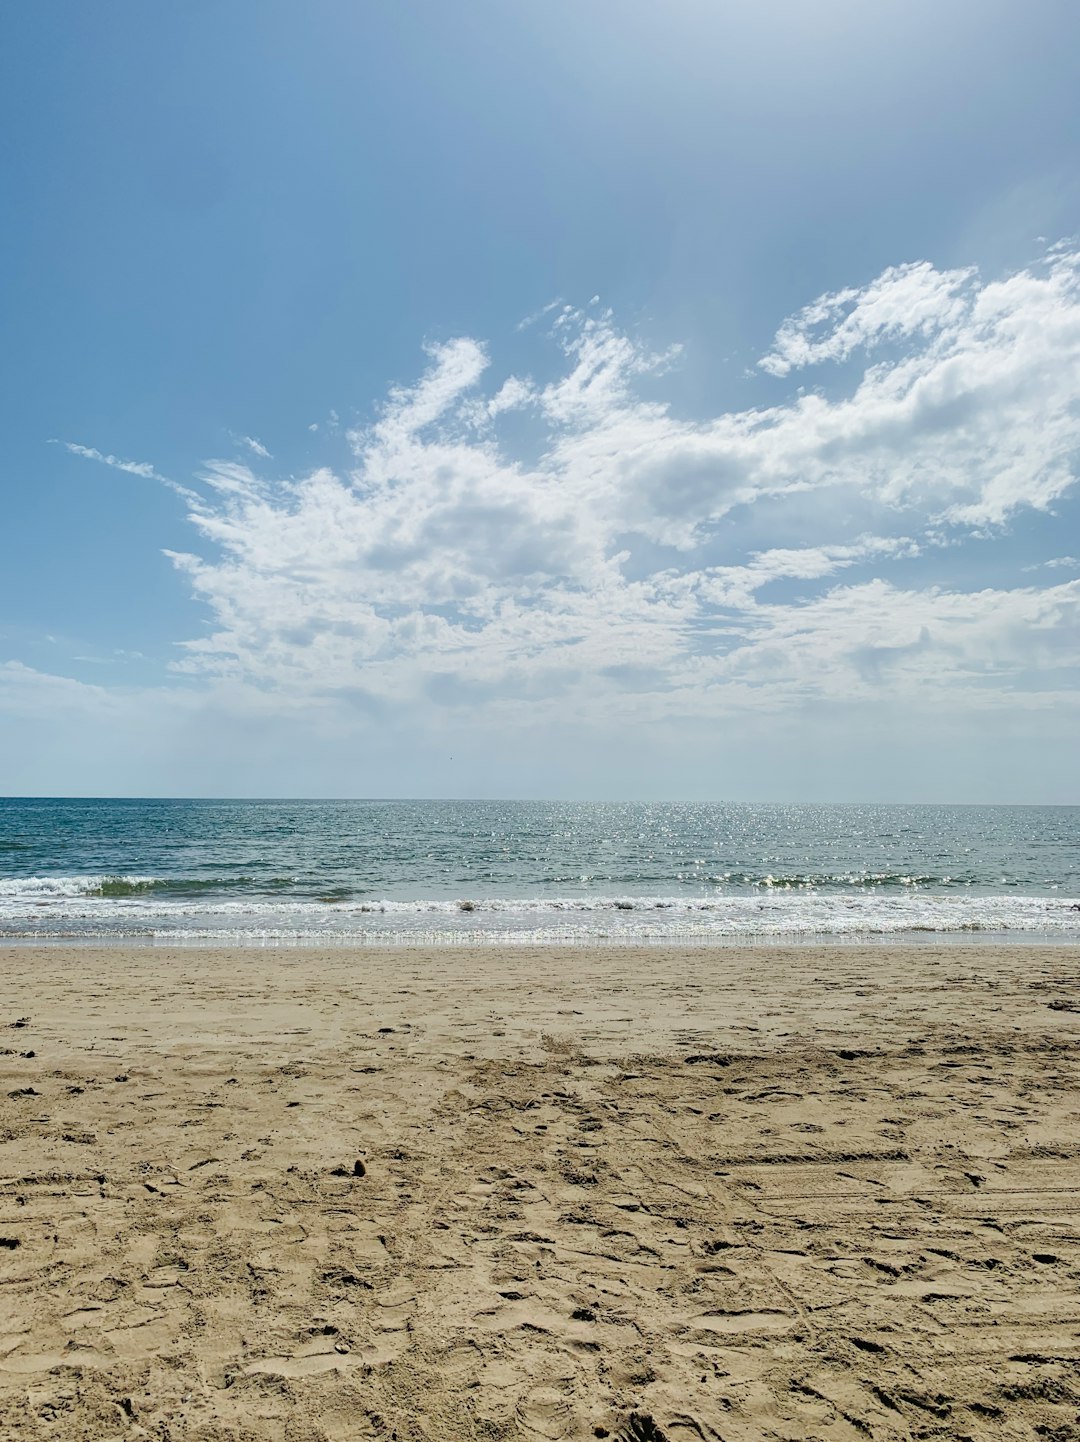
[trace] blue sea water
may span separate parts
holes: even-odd
[[[1080,808],[397,801],[86,800],[0,798],[0,938],[138,938],[177,941],[356,941],[385,942],[796,939],[806,937],[892,937],[970,934],[1080,942]]]

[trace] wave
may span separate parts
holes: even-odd
[[[477,909],[520,905],[586,909],[621,906],[628,897],[634,905],[706,907],[738,893],[912,891],[939,889],[962,891],[985,890],[988,884],[971,875],[887,872],[789,873],[758,873],[739,871],[710,874],[684,870],[672,875],[544,875],[535,881],[547,894],[532,900],[493,897],[460,902],[440,900],[358,902],[378,907],[415,906],[424,909],[467,905]],[[127,899],[246,893],[254,897],[291,895],[301,900],[339,903],[356,900],[363,892],[363,886],[289,876],[260,877],[254,874],[202,877],[103,874],[95,875],[45,875],[0,879],[0,910],[6,899],[44,901],[67,898]],[[679,895],[643,895],[634,888],[679,886]],[[1002,876],[997,885],[1010,889],[1020,884]],[[567,887],[570,895],[559,897],[546,889]],[[1055,892],[1054,884],[1047,880],[1047,892]],[[467,887],[467,877],[458,878]]]
[[[358,898],[345,886],[297,896],[292,878],[158,878],[131,876],[37,877],[0,881],[0,934],[8,936],[137,936],[228,941],[264,939],[377,941],[402,943],[702,939],[892,936],[927,934],[1037,934],[1080,943],[1080,901],[1057,895],[928,890],[922,887],[815,889],[764,887],[750,894],[716,890],[707,895],[467,896],[403,900]]]
[[[274,893],[292,887],[296,879],[291,877],[255,878],[247,875],[223,877],[160,877],[133,875],[100,875],[96,876],[38,876],[0,880],[0,911],[6,899],[44,902],[69,898],[121,899],[154,896],[194,896],[239,890]]]

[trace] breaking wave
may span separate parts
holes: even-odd
[[[865,878],[855,884],[834,878],[825,886],[786,877],[716,886],[706,895],[465,896],[403,900],[359,897],[350,886],[311,887],[299,896],[294,878],[99,876],[21,877],[0,881],[0,935],[11,937],[151,937],[160,939],[238,941],[278,940],[394,943],[705,940],[889,937],[996,933],[1080,942],[1080,900],[1054,895],[988,894],[945,882],[934,885],[921,878]]]

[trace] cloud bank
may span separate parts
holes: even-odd
[[[177,493],[192,529],[192,544],[168,555],[187,582],[203,622],[170,641],[171,662],[140,661],[141,685],[0,659],[0,719],[11,790],[223,794],[597,795],[1057,799],[1080,783],[1074,743],[1080,685],[1080,602],[1074,496],[1080,443],[1080,250],[1059,245],[1038,264],[998,279],[922,262],[892,267],[865,285],[822,296],[785,321],[735,386],[756,401],[691,416],[679,413],[681,353],[649,348],[598,306],[549,305],[511,334],[516,368],[478,338],[429,343],[412,380],[391,388],[368,424],[315,423],[337,464],[285,475],[261,439],[229,431],[236,450],[181,486],[150,464],[72,440],[68,452]]]
[[[553,376],[499,375],[486,344],[466,336],[429,347],[420,379],[392,389],[372,425],[349,432],[350,466],[287,478],[265,477],[238,460],[208,462],[189,515],[205,546],[172,557],[213,619],[210,634],[186,641],[179,672],[288,698],[331,699],[367,710],[425,704],[592,717],[710,715],[791,707],[811,700],[938,695],[950,704],[981,708],[1071,696],[1080,659],[1080,582],[954,590],[912,580],[918,557],[999,533],[1024,512],[1048,512],[1073,487],[1080,436],[1080,252],[1059,246],[1039,266],[986,282],[971,268],[941,271],[926,262],[892,267],[867,285],[823,296],[783,323],[757,369],[786,394],[773,403],[689,420],[655,397],[680,356],[653,352],[619,329],[610,312],[559,306],[545,317],[559,364]],[[802,544],[767,545],[770,529],[798,532]],[[793,375],[823,382],[790,394]]]

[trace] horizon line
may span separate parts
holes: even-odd
[[[871,806],[980,808],[1080,809],[1080,801],[902,801],[881,799],[843,800],[768,800],[644,798],[629,797],[616,799],[591,797],[369,795],[365,796],[177,794],[173,795],[0,793],[0,802],[212,802],[277,804],[292,803],[344,804],[403,803],[489,805],[496,804],[528,805],[659,806],[714,806],[781,807],[804,806],[862,807]]]

